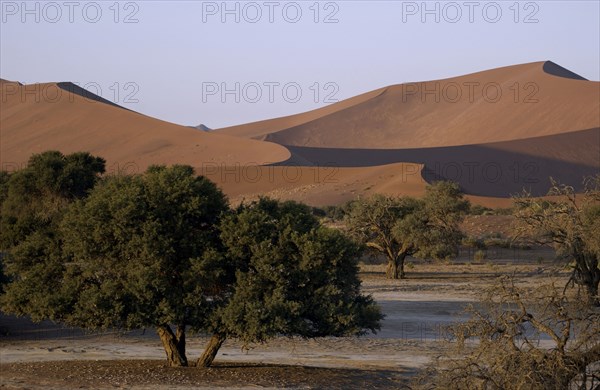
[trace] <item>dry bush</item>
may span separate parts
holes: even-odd
[[[451,348],[417,379],[416,388],[468,389],[600,389],[600,309],[565,295],[562,289],[548,285],[529,291],[515,286],[512,278],[502,277],[494,287],[487,290],[480,303],[467,309],[471,319],[467,322],[452,326],[449,330]]]
[[[586,179],[585,184],[585,194],[577,194],[573,187],[562,185],[554,181],[548,194],[553,199],[535,198],[530,194],[525,193],[515,198],[515,212],[516,222],[514,239],[528,243],[552,246],[557,252],[572,268],[571,282],[585,288],[589,303],[600,306],[600,296],[598,290],[600,283],[600,175]]]

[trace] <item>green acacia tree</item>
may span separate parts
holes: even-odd
[[[120,176],[110,177],[99,184],[85,201],[76,204],[70,209],[61,226],[64,237],[66,251],[69,258],[65,277],[69,291],[77,291],[77,297],[63,320],[71,324],[89,328],[115,328],[128,329],[155,327],[162,341],[169,366],[186,366],[185,339],[187,326],[202,328],[206,319],[214,304],[211,300],[217,272],[204,258],[205,253],[218,244],[217,225],[220,216],[227,208],[226,198],[216,186],[204,177],[197,177],[190,166],[149,167],[144,175]]]
[[[10,177],[10,173],[6,171],[0,171],[0,212],[2,209],[2,205],[4,201],[8,195],[8,184]],[[0,250],[0,294],[2,294],[4,290],[4,285],[9,281],[6,275],[4,263],[4,258],[5,254]],[[1,223],[1,217],[0,215],[0,225]]]
[[[190,167],[151,168],[144,176],[115,177],[100,184],[85,201],[77,204],[69,211],[62,226],[67,253],[72,253],[66,286],[69,291],[77,291],[78,300],[63,321],[88,328],[125,328],[157,327],[170,366],[188,366],[185,348],[185,331],[188,326],[198,332],[212,332],[212,337],[197,365],[201,367],[210,367],[226,338],[236,338],[248,342],[262,342],[276,335],[298,335],[304,337],[335,335],[362,334],[365,329],[378,330],[381,314],[371,298],[360,295],[357,265],[358,247],[340,233],[323,228],[307,206],[289,202],[284,204],[264,199],[225,215],[220,224],[218,217],[227,209],[223,196],[209,180],[194,177]]]
[[[1,208],[4,201],[8,195],[8,185],[10,178],[10,173],[6,171],[0,171],[0,206]]]
[[[61,197],[55,198],[55,192],[40,191],[40,204],[32,215],[52,216],[47,224],[29,234],[18,251],[10,252],[11,280],[2,299],[2,309],[20,315],[29,315],[35,320],[48,319],[89,329],[131,329],[155,327],[160,337],[170,366],[187,366],[186,329],[214,334],[198,365],[209,367],[226,337],[238,338],[246,342],[262,342],[278,334],[306,337],[356,335],[379,329],[380,311],[371,298],[360,294],[357,264],[359,248],[341,233],[322,227],[308,207],[292,202],[281,203],[265,199],[229,211],[225,196],[206,178],[196,176],[190,166],[159,166],[139,175],[103,177],[84,198],[80,179],[71,181],[79,191],[58,191]],[[34,193],[28,185],[37,180],[14,181],[25,196]],[[61,199],[60,213],[52,211],[57,199]],[[29,226],[14,215],[13,225]],[[3,207],[11,200],[12,184]],[[40,182],[52,183],[42,175]]]
[[[358,335],[379,329],[382,316],[372,297],[361,295],[357,263],[361,249],[340,232],[321,226],[308,207],[294,202],[279,202],[263,198],[256,202],[241,206],[233,213],[222,220],[221,228],[222,251],[214,254],[230,266],[233,283],[228,284],[225,302],[214,312],[210,329],[213,335],[202,357],[198,360],[197,365],[204,368],[211,365],[220,347],[226,338],[236,338],[246,343],[263,342],[277,335],[311,337]]]
[[[105,162],[103,158],[93,156],[88,153],[76,153],[65,155],[57,151],[49,151],[39,154],[32,155],[28,162],[27,167],[12,174],[3,171],[0,175],[0,205],[2,212],[0,221],[2,229],[0,233],[0,245],[3,250],[11,249],[26,240],[28,236],[56,222],[55,215],[64,210],[66,205],[75,200],[85,197],[98,180],[100,175],[105,172]]]
[[[31,157],[26,168],[10,174],[5,173],[1,174],[0,208],[0,248],[3,272],[13,282],[4,286],[4,295],[2,301],[4,310],[22,315],[29,315],[35,320],[47,319],[49,313],[56,313],[56,318],[68,305],[59,288],[64,270],[62,259],[62,240],[57,232],[65,211],[73,201],[83,198],[99,179],[105,168],[105,162],[102,158],[93,156],[87,153],[77,153],[65,155],[57,151],[48,151]]]
[[[388,278],[401,279],[405,277],[404,263],[407,256],[428,257],[441,258],[455,254],[463,235],[459,229],[459,224],[469,208],[469,202],[464,200],[457,184],[449,182],[439,182],[427,187],[423,200],[409,197],[392,197],[381,195],[376,195],[370,198],[355,201],[345,219],[350,231],[357,239],[369,248],[385,256],[388,263],[386,271]]]

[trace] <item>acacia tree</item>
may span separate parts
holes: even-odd
[[[83,198],[99,179],[105,168],[105,162],[102,158],[93,156],[87,153],[77,153],[65,155],[57,151],[49,151],[31,156],[26,168],[10,174],[4,173],[0,175],[0,250],[3,270],[12,282],[4,286],[3,307],[5,311],[21,315],[30,315],[35,321],[51,317],[60,317],[60,312],[68,306],[59,288],[64,270],[62,259],[62,240],[57,230],[66,210],[73,201]],[[49,317],[48,313],[57,313]]]
[[[113,327],[124,329],[155,327],[160,337],[170,366],[184,366],[188,364],[185,349],[186,326],[201,328],[215,303],[211,301],[218,267],[205,260],[204,254],[217,244],[217,224],[220,216],[227,208],[226,198],[214,184],[205,178],[196,176],[192,167],[178,165],[168,168],[161,166],[150,167],[144,175],[118,176],[107,178],[95,188],[85,202],[79,202],[70,209],[61,226],[68,258],[64,276],[65,287],[77,293],[61,320],[67,323],[93,329]]]
[[[105,170],[105,162],[103,158],[93,156],[88,153],[74,153],[66,156],[57,151],[49,151],[39,154],[32,155],[28,162],[27,167],[12,174],[5,172],[0,172],[0,206],[2,210],[0,221],[2,229],[0,233],[0,245],[3,250],[11,249],[26,240],[28,236],[49,226],[56,221],[55,216],[64,210],[65,206],[77,199],[84,198]]]
[[[589,303],[600,305],[600,301],[598,289],[600,281],[600,175],[587,180],[585,193],[580,198],[575,192],[573,188],[553,182],[548,194],[552,199],[543,199],[535,198],[526,193],[515,199],[515,216],[518,222],[517,227],[516,238],[532,241],[538,244],[553,246],[559,255],[572,262],[572,271],[571,281],[584,287]]]
[[[206,367],[211,365],[220,347],[226,338],[236,338],[246,343],[263,342],[277,335],[310,337],[359,335],[379,329],[382,316],[378,307],[370,296],[361,295],[357,262],[361,249],[341,232],[321,226],[308,207],[294,202],[282,202],[261,198],[258,202],[243,205],[222,220],[221,229],[222,250],[212,254],[230,267],[229,274],[233,277],[227,285],[222,305],[214,312],[209,329],[213,335],[203,355],[197,362],[198,367]]]
[[[198,365],[209,367],[226,337],[234,337],[249,342],[266,340],[274,335],[339,336],[377,330],[382,316],[371,298],[360,294],[356,263],[359,249],[341,233],[323,228],[307,207],[299,204],[262,200],[229,213],[225,197],[211,181],[196,176],[190,166],[169,167],[152,167],[143,175],[104,177],[85,198],[60,202],[60,214],[51,206],[70,194],[84,194],[80,183],[94,183],[86,177],[72,179],[74,191],[65,191],[60,187],[39,193],[40,205],[1,215],[10,232],[27,232],[14,251],[11,246],[9,266],[13,278],[2,300],[4,310],[20,315],[29,315],[35,320],[48,319],[89,329],[130,329],[156,327],[171,367],[188,365],[185,347],[186,329],[213,333],[213,337]],[[54,183],[49,174],[20,179],[16,173],[15,184],[10,186],[3,208],[19,199],[14,193],[29,196],[36,193],[32,183]],[[3,235],[3,240],[15,239],[15,233]]]
[[[405,278],[404,263],[407,256],[428,257],[440,258],[456,254],[462,235],[459,229],[459,224],[469,207],[468,201],[464,200],[456,184],[448,182],[438,182],[427,187],[423,200],[404,196],[399,198],[380,195],[354,202],[346,219],[349,228],[352,234],[369,248],[384,255],[387,260],[386,277],[393,279]]]
[[[6,171],[0,171],[0,206],[1,208],[4,201],[8,195],[8,185],[10,178],[10,173]]]

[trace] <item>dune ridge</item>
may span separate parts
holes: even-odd
[[[377,97],[386,92],[388,87],[384,87],[373,91],[367,92],[345,100],[313,110],[303,113],[277,118],[217,129],[217,131],[226,134],[241,137],[259,139],[263,139],[269,134],[307,123],[360,104]]]
[[[547,61],[499,68],[448,79],[395,85],[361,95],[360,101],[354,98],[331,105],[327,111],[322,109],[303,114],[217,130],[225,134],[264,139],[284,145],[333,148],[360,148],[379,149],[440,147],[508,141],[562,133],[600,126],[600,83],[589,81],[551,62]],[[292,123],[291,127],[281,127]]]
[[[188,164],[197,166],[205,162],[214,162],[230,164],[265,164],[284,160],[290,157],[289,151],[284,147],[276,144],[199,131],[195,129],[166,122],[126,109],[69,83],[50,83],[26,85],[3,80],[1,84],[2,108],[0,116],[0,133],[1,137],[0,158],[3,169],[12,169],[24,165],[31,154],[53,149],[65,152],[86,151],[102,156],[107,159],[108,166],[121,169],[126,166],[129,170],[143,170],[150,164]]]
[[[84,150],[107,158],[109,170],[141,171],[151,164],[188,164],[217,183],[234,203],[264,195],[301,201],[314,205],[338,204],[354,198],[378,193],[417,196],[423,193],[427,182],[443,179],[456,181],[474,202],[488,206],[510,206],[510,196],[526,189],[537,195],[545,195],[550,177],[581,190],[583,177],[600,173],[600,83],[587,80],[553,62],[546,61],[499,68],[447,79],[397,85],[382,88],[309,112],[210,131],[203,126],[185,127],[158,120],[124,108],[69,83],[52,83],[27,85],[0,79],[2,96],[0,161],[3,169],[15,169],[23,165],[31,154],[55,148],[66,153]],[[491,86],[485,95],[477,95],[476,87]],[[490,91],[495,88],[503,93],[493,100]],[[462,93],[459,97],[450,95],[452,88]]]

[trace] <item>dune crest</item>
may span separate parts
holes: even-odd
[[[551,61],[546,61],[543,66],[543,70],[547,73],[555,76],[572,79],[577,80],[582,80],[587,81],[589,80]]]

